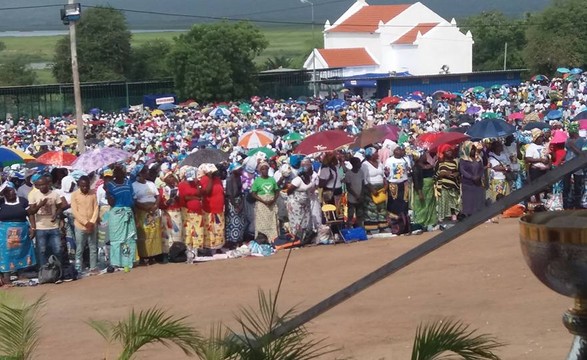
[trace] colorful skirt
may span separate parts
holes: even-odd
[[[256,235],[262,233],[267,236],[267,239],[271,242],[278,237],[277,207],[276,203],[270,207],[266,205],[259,201],[256,201],[255,206],[255,227]],[[273,199],[273,195],[259,195],[259,197],[265,200],[269,200]]]
[[[491,179],[490,183],[489,184],[489,196],[493,203],[494,202],[495,202],[498,195],[508,196],[511,191],[511,187],[510,184],[507,180],[503,179]]]
[[[388,227],[387,216],[386,201],[379,204],[375,204],[371,195],[371,193],[367,188],[363,193],[363,206],[360,207],[361,211],[361,216],[364,220],[364,226],[367,231],[378,230],[384,229]],[[375,190],[379,191],[385,186],[382,184],[379,185],[374,185]]]
[[[127,207],[113,207],[109,213],[108,225],[110,244],[110,263],[112,266],[132,268],[133,264],[137,258],[137,234],[134,216],[131,208]]]
[[[437,210],[438,214],[438,219],[441,221],[451,217],[453,215],[457,215],[460,211],[460,194],[458,190],[454,189],[445,188],[441,188],[438,200]]]
[[[163,252],[168,253],[170,246],[175,242],[184,242],[183,231],[183,223],[182,212],[179,210],[168,210],[162,212],[162,222]]]
[[[413,211],[413,222],[422,226],[433,226],[437,224],[436,198],[434,191],[434,178],[424,178],[422,189],[424,200],[420,201],[419,197],[414,190],[411,199],[411,207]]]
[[[32,266],[36,264],[35,252],[32,241],[29,236],[29,226],[27,222],[0,222],[0,273],[6,273],[15,271]]]
[[[225,220],[224,213],[203,213],[204,229],[204,240],[203,247],[210,249],[217,249],[221,248],[224,244],[225,240]]]
[[[294,193],[289,196],[287,203],[287,207],[291,232],[293,234],[298,238],[303,239],[305,234],[311,231],[313,227],[311,222],[312,218],[312,211],[311,200],[307,192],[298,191],[294,191]]]
[[[188,212],[182,209],[182,211],[184,214],[184,226],[185,240],[186,246],[196,249],[203,248],[204,242],[204,234],[205,232],[203,219],[203,215],[198,213]]]
[[[160,216],[152,212],[148,212],[140,209],[136,209],[137,240],[137,245],[139,256],[142,258],[147,258],[159,255],[163,253],[162,244],[162,240]]]
[[[105,205],[104,206],[100,206],[99,213],[98,239],[99,246],[105,246],[109,241],[108,221],[109,215],[109,211],[111,210],[111,206]]]
[[[234,200],[235,205],[227,199],[225,208],[226,210],[225,219],[226,223],[226,227],[225,231],[226,235],[226,241],[234,243],[243,241],[246,223],[245,210],[244,198],[241,196]]]

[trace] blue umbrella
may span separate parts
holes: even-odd
[[[573,119],[573,121],[586,120],[587,120],[587,110],[585,110],[576,115]]]
[[[475,139],[492,138],[499,138],[507,136],[512,134],[516,132],[516,127],[508,123],[504,119],[487,118],[473,124],[467,131],[466,134]]]
[[[226,117],[230,115],[231,114],[230,110],[227,109],[222,107],[217,107],[210,112],[210,115],[216,118]]]
[[[341,99],[332,99],[334,100],[330,100],[324,107],[325,110],[333,110],[335,111],[340,110],[346,107],[347,105],[345,101]]]
[[[423,99],[422,96],[415,94],[411,94],[405,99],[408,100],[421,101]]]
[[[207,147],[206,148],[212,147],[212,143],[210,141],[206,140],[201,140],[197,141],[192,141],[191,146],[192,149],[195,148]]]
[[[174,104],[170,103],[166,103],[166,104],[159,105],[158,108],[160,110],[166,111],[175,109],[177,106]]]
[[[567,68],[561,67],[557,69],[557,73],[558,72],[562,74],[568,73],[571,71]]]
[[[101,110],[98,108],[93,108],[89,110],[89,113],[93,115],[97,115],[101,113]]]
[[[580,68],[574,68],[570,70],[571,74],[579,74],[583,73],[583,70]]]
[[[560,119],[561,118],[563,114],[562,111],[558,110],[552,110],[547,114],[547,118],[550,120]]]

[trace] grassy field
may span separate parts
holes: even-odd
[[[268,48],[257,59],[257,63],[262,63],[268,58],[275,56],[285,56],[294,59],[294,64],[299,66],[312,47],[312,34],[311,29],[295,27],[281,27],[277,28],[264,28],[262,30],[269,43]],[[37,63],[52,62],[55,46],[61,36],[40,36],[38,37],[0,37],[0,41],[4,42],[6,46],[5,50],[0,52],[0,63],[10,56],[23,56],[31,63]],[[144,43],[156,39],[164,39],[172,41],[174,37],[178,36],[181,32],[151,32],[147,33],[134,33],[131,42],[132,46],[139,46]],[[50,70],[44,69],[42,70],[37,70],[38,83],[43,84],[52,83],[56,82]],[[315,37],[316,41],[321,41],[322,35],[319,30],[315,30]]]

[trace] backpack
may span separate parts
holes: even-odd
[[[169,262],[176,263],[182,263],[187,261],[187,246],[182,242],[173,242],[169,249],[169,255],[168,253],[169,261]]]
[[[62,268],[61,263],[55,255],[51,255],[48,260],[46,264],[41,267],[39,271],[38,278],[40,284],[50,283],[54,283],[61,280],[62,274]]]

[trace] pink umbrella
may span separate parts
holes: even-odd
[[[515,112],[517,113],[513,113],[509,115],[508,116],[508,120],[512,121],[515,120],[520,120],[524,119],[525,115],[523,112]]]
[[[551,144],[560,144],[565,143],[568,138],[568,134],[564,131],[560,130],[554,130],[553,133],[551,140]]]
[[[581,120],[577,121],[579,122],[579,128],[582,130],[587,130],[587,119],[585,120]]]

